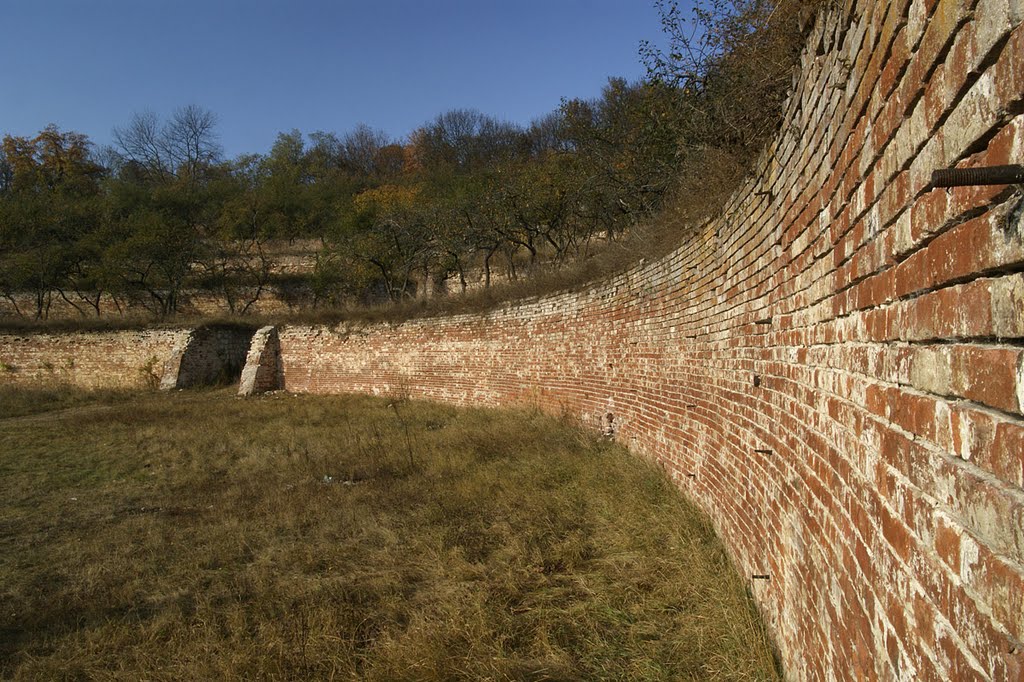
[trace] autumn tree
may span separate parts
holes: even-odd
[[[789,90],[793,66],[803,43],[803,31],[816,3],[808,0],[698,0],[687,13],[673,0],[658,0],[656,4],[667,43],[663,50],[646,41],[641,48],[641,56],[647,68],[649,81],[673,88],[679,95],[678,111],[679,135],[682,145],[690,150],[715,149],[731,154],[744,163],[759,151],[778,124],[782,104]]]
[[[429,268],[433,255],[434,241],[424,216],[424,204],[420,201],[423,187],[415,185],[383,185],[358,194],[354,200],[353,229],[349,239],[341,246],[354,258],[369,263],[379,274],[379,282],[390,300],[395,301],[415,294],[414,273],[427,271],[429,276]]]
[[[38,319],[46,319],[54,292],[66,297],[76,272],[85,269],[89,257],[81,248],[86,237],[95,225],[98,206],[99,182],[104,170],[90,160],[88,137],[79,133],[63,132],[51,124],[32,139],[7,135],[3,139],[3,182],[0,191],[0,285],[4,295],[14,303],[16,292],[31,292],[33,296],[33,316]]]

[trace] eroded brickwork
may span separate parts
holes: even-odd
[[[489,313],[361,328],[284,327],[279,333],[283,384],[288,391],[398,393],[467,405],[525,403],[578,415],[664,465],[686,493],[708,510],[743,574],[770,576],[749,582],[777,636],[788,675],[795,679],[1020,680],[1024,624],[1024,369],[1024,252],[1021,192],[1012,186],[930,189],[932,169],[1024,162],[1024,11],[1019,0],[863,1],[827,8],[813,29],[784,127],[751,180],[716,219],[660,262],[642,265],[587,292],[549,297]]]
[[[280,374],[280,351],[277,330],[272,326],[267,326],[256,331],[250,344],[239,384],[239,395],[252,395],[279,388],[282,382]]]

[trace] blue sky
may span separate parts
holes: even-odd
[[[660,40],[660,24],[652,0],[347,0],[327,1],[211,0],[0,0],[4,28],[0,37],[0,133],[31,135],[49,123],[88,134],[98,144],[109,143],[113,126],[125,124],[134,112],[152,111],[163,117],[179,106],[195,103],[218,114],[220,140],[228,156],[268,150],[278,132],[294,129],[345,132],[361,121],[399,138],[445,109],[470,108],[523,124],[557,107],[561,97],[595,97],[609,76],[640,77],[644,71],[637,52],[641,39]]]

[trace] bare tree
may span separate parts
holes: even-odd
[[[426,168],[446,165],[464,170],[483,166],[510,159],[527,146],[526,136],[518,126],[493,118],[475,110],[455,109],[440,114],[431,122],[415,131],[412,136],[412,144],[417,161]]]
[[[161,125],[157,115],[149,111],[135,114],[125,127],[114,127],[113,136],[117,150],[124,159],[141,167],[161,178],[176,176],[196,177],[202,168],[219,160],[222,152],[217,140],[216,127],[217,119],[214,113],[195,105],[189,105],[175,111],[169,121]]]
[[[374,129],[364,123],[360,123],[350,132],[345,135],[342,140],[342,150],[346,164],[355,170],[368,176],[377,176],[381,170],[379,166],[380,156],[380,151],[390,143],[388,136],[382,131]]]
[[[202,168],[218,161],[223,153],[217,141],[216,127],[217,117],[213,112],[194,105],[189,105],[175,111],[170,121],[164,126],[162,135],[167,153],[178,174],[185,172],[191,177],[195,177]]]
[[[134,114],[126,127],[114,127],[113,138],[118,152],[128,161],[159,175],[170,175],[172,171],[169,160],[166,156],[159,124],[159,120],[155,113],[149,111]]]

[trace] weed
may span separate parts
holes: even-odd
[[[408,458],[408,465],[410,470],[416,468],[416,463],[408,424],[402,414],[401,407],[409,401],[409,395],[410,391],[408,385],[407,380],[403,377],[399,385],[387,404],[387,407],[393,411],[395,417],[402,429]]]
[[[140,369],[144,381],[147,386],[152,389],[156,389],[160,385],[161,377],[156,368],[160,361],[154,354],[144,363]]]

